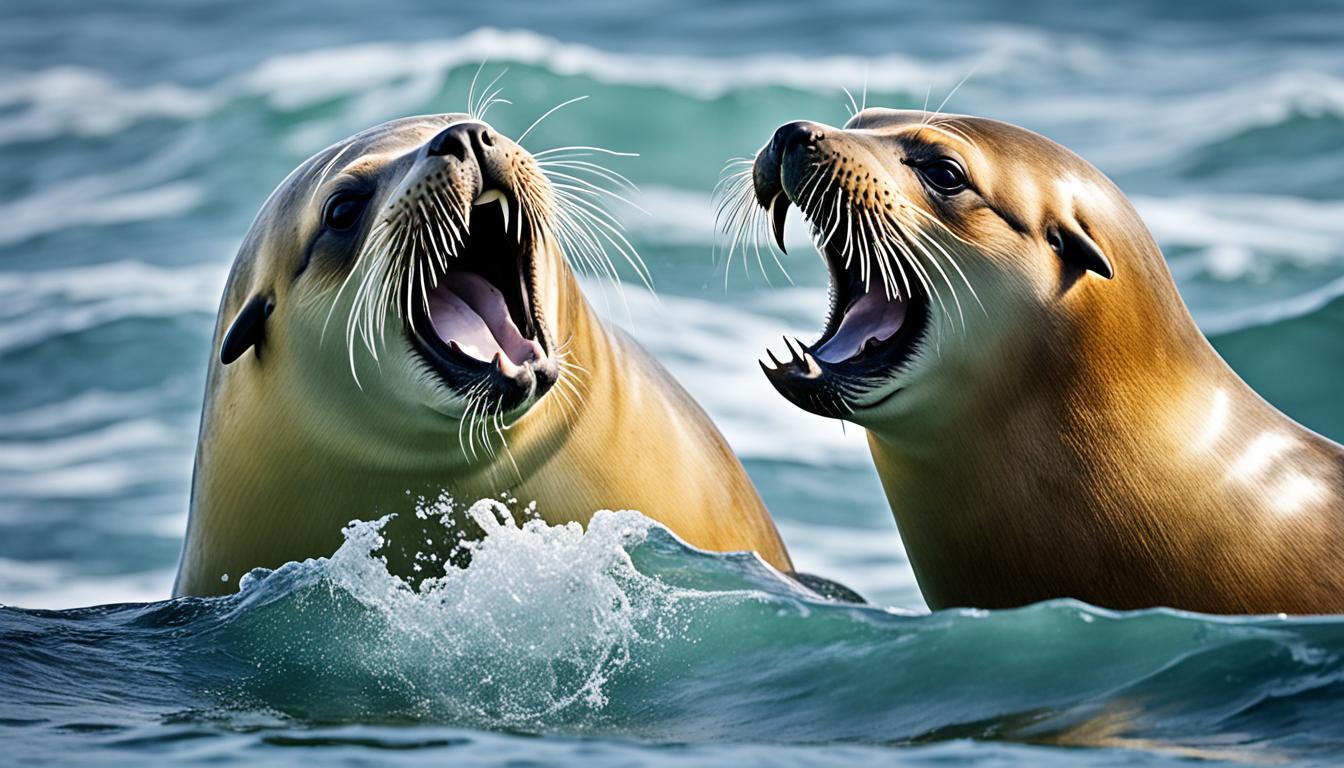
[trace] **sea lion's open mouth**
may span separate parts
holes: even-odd
[[[470,207],[461,243],[452,244],[454,252],[442,258],[425,258],[427,275],[408,278],[426,280],[421,300],[412,301],[407,332],[416,350],[451,389],[463,394],[487,392],[489,410],[508,411],[549,388],[555,382],[556,368],[550,357],[544,324],[537,310],[536,269],[533,222],[527,220],[524,208],[510,192],[493,187],[481,193]]]
[[[806,410],[829,417],[845,418],[858,409],[870,407],[900,391],[899,377],[919,349],[928,328],[930,303],[921,283],[900,256],[901,244],[878,242],[875,232],[891,233],[891,229],[868,225],[883,213],[869,208],[864,197],[853,193],[837,178],[822,180],[835,172],[817,159],[815,146],[774,141],[757,156],[753,173],[756,199],[767,211],[776,241],[783,249],[783,229],[790,204],[796,204],[805,217],[830,276],[830,308],[821,336],[811,344],[787,340],[789,359],[781,360],[769,351],[772,366],[761,361],[762,368],[779,393]]]
[[[907,286],[897,277],[893,286],[882,270],[872,270],[868,273],[859,265],[837,253],[834,245],[828,244],[822,249],[829,268],[831,305],[823,332],[816,342],[806,349],[823,364],[866,375],[895,372],[909,359],[923,335],[927,321],[928,303],[915,284]]]

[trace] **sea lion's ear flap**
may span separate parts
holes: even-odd
[[[1051,229],[1047,234],[1047,241],[1054,252],[1064,261],[1087,271],[1091,271],[1109,280],[1115,276],[1113,266],[1099,245],[1090,237],[1079,223],[1071,222],[1067,225],[1060,225]]]
[[[271,299],[259,295],[252,297],[237,315],[225,335],[220,352],[220,359],[223,364],[227,365],[235,361],[250,348],[259,348],[265,337],[265,323],[275,306]]]

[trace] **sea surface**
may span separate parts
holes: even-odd
[[[727,159],[751,155],[783,120],[845,121],[848,90],[869,105],[944,108],[1017,122],[1070,146],[1111,175],[1145,215],[1199,324],[1246,381],[1291,416],[1337,441],[1344,437],[1344,11],[1337,2],[950,3],[657,0],[650,2],[121,2],[6,0],[0,10],[0,764],[487,765],[1157,765],[1194,760],[1332,765],[1344,760],[1344,617],[1212,617],[1162,610],[1118,614],[1066,600],[1006,611],[926,611],[858,429],[802,413],[772,392],[754,361],[782,334],[813,337],[824,313],[825,271],[800,228],[789,228],[784,268],[716,258],[711,192]],[[652,271],[657,299],[628,274],[622,291],[590,281],[594,304],[648,346],[711,412],[759,486],[800,568],[841,580],[872,601],[863,607],[822,603],[790,586],[750,556],[695,552],[635,512],[601,513],[588,529],[511,524],[486,505],[476,511],[495,522],[470,567],[414,593],[387,575],[373,556],[376,509],[333,557],[251,574],[229,598],[167,600],[186,521],[191,464],[215,310],[230,262],[259,205],[290,169],[321,147],[375,123],[410,114],[462,110],[477,68],[505,88],[488,119],[515,136],[556,103],[589,96],[549,117],[526,139],[529,149],[587,143],[640,155],[611,161],[641,189],[621,219]]]

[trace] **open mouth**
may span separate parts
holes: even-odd
[[[861,408],[871,407],[900,392],[899,377],[919,349],[929,323],[929,302],[910,266],[890,255],[900,250],[893,244],[860,243],[847,222],[824,221],[818,217],[807,220],[830,275],[830,310],[819,338],[811,344],[788,344],[789,358],[781,361],[770,351],[773,368],[762,362],[762,369],[779,392],[802,408],[824,416],[843,418]],[[776,240],[781,242],[788,207],[794,200],[786,187],[781,185],[764,196],[758,187],[758,199],[766,199]],[[852,210],[843,200],[837,205],[835,196],[845,194],[838,190],[814,200],[812,211]],[[852,206],[856,217],[862,209],[857,203]]]
[[[462,243],[441,263],[435,258],[426,259],[428,274],[423,301],[413,301],[407,330],[414,347],[450,388],[463,393],[490,390],[492,405],[504,412],[545,391],[555,381],[544,327],[536,308],[535,264],[530,229],[516,200],[503,190],[489,189],[478,196],[471,207]]]

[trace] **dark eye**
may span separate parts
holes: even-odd
[[[323,222],[326,227],[335,230],[348,230],[357,223],[369,199],[367,195],[351,192],[337,192],[329,198],[325,205],[323,215]]]
[[[917,167],[919,171],[928,184],[941,193],[950,195],[958,193],[967,188],[968,182],[964,171],[957,162],[949,158],[941,158]]]

